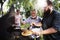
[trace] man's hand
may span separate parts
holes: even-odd
[[[31,26],[33,26],[37,23],[33,22],[32,21]]]
[[[40,35],[38,36],[49,34],[56,33],[58,31],[53,28],[48,28],[48,29],[38,32],[33,32],[33,34]]]
[[[38,23],[32,22],[31,25],[34,26],[32,25],[38,26],[42,26],[42,23]]]
[[[40,32],[33,32],[34,35],[36,35],[40,36],[41,35]]]
[[[23,21],[22,24],[25,25],[26,23],[27,22]]]

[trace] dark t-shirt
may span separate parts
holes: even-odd
[[[59,32],[47,35],[44,35],[44,39],[47,40],[60,40],[60,13],[56,12],[58,11],[53,10],[52,13],[44,17],[42,21],[43,27],[42,26],[43,30],[45,30],[52,27],[53,28]]]

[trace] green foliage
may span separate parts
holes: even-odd
[[[0,16],[2,13],[2,11],[0,11]]]
[[[26,14],[26,18],[30,16],[30,10],[33,9],[34,5],[33,3],[35,2],[33,2],[34,0],[33,1],[27,0],[26,0],[22,2],[22,4],[25,10]]]
[[[30,12],[28,12],[32,9],[34,9],[34,5],[36,2],[36,0],[9,0],[8,5],[8,6],[12,6],[10,5],[15,4],[16,5],[15,9],[22,7],[20,6],[22,5],[25,10],[26,14],[27,14],[26,17],[30,16]],[[60,11],[60,3],[58,3],[58,0],[54,0],[53,4],[55,9],[59,11]],[[38,15],[42,17],[43,14],[41,10],[38,10]],[[17,2],[19,2],[18,6],[17,3]]]
[[[38,10],[38,15],[37,13],[38,16],[43,17],[43,12],[40,8],[40,10]]]
[[[53,3],[55,9],[59,11],[60,11],[60,3],[57,2],[60,0],[55,0]]]
[[[26,23],[28,24],[22,25],[21,24],[21,28],[26,28],[30,27],[30,24]]]
[[[26,17],[30,16],[30,12],[29,12],[32,8],[33,10],[35,0],[9,0],[8,5],[6,5],[10,7],[13,3],[14,6],[14,3],[16,7],[14,8],[17,9],[18,8],[19,10],[22,5],[23,7],[24,8],[27,15],[26,16]],[[19,3],[19,4],[16,3],[20,2]]]

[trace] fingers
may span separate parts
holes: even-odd
[[[38,32],[33,32],[34,35],[39,35],[40,37],[40,33]]]
[[[36,32],[31,33],[34,34],[36,34]]]
[[[32,21],[31,26],[34,26],[35,24],[35,22],[33,22]]]
[[[40,34],[36,32],[35,35],[39,35]]]
[[[37,23],[33,22],[32,21],[31,26],[35,26],[34,25],[39,27],[42,26],[42,23]]]

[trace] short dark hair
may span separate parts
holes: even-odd
[[[47,0],[47,4],[48,6],[51,5],[52,7],[53,3],[49,0]]]
[[[33,9],[29,12],[34,11],[37,13],[37,10],[35,9]]]
[[[30,10],[33,11],[37,11],[34,9]]]
[[[17,9],[16,12],[17,12],[21,10]]]

